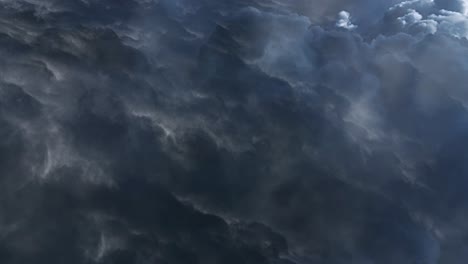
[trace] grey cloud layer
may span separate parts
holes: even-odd
[[[206,0],[62,1],[0,0],[0,263],[314,263],[323,264],[356,263],[459,264],[468,258],[468,215],[466,150],[468,122],[466,83],[468,20],[465,1],[327,1],[216,1]]]

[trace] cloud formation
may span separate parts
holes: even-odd
[[[277,0],[245,1],[195,0],[67,1],[1,0],[0,11],[0,263],[156,263],[395,264],[462,264],[468,257],[468,210],[466,149],[468,122],[467,64],[468,46],[468,18],[466,1],[421,0],[403,1],[295,1]]]

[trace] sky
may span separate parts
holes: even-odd
[[[219,264],[465,264],[468,254],[468,0],[21,0],[0,0],[0,263],[11,264]]]

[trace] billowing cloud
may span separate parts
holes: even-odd
[[[463,263],[468,257],[468,214],[466,146],[468,129],[467,56],[468,18],[466,1],[419,0],[405,1],[271,1],[159,0],[105,1],[3,0],[0,4],[0,263],[190,263],[363,264]]]

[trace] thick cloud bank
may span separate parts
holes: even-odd
[[[353,0],[118,0],[0,0],[0,263],[11,264],[177,263],[366,264],[463,264],[468,258],[468,3],[464,0]]]

